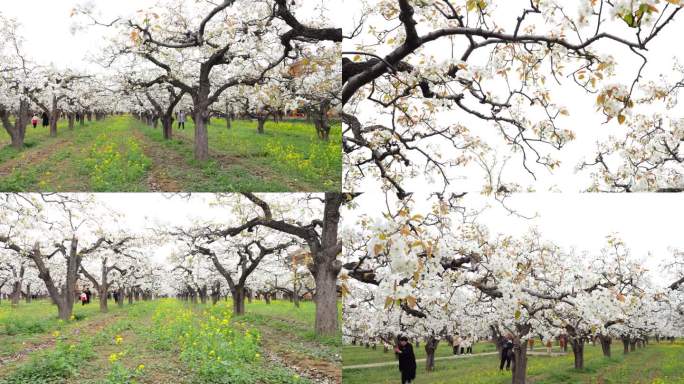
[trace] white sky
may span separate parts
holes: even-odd
[[[70,17],[71,10],[78,4],[83,4],[85,0],[2,0],[0,12],[6,16],[17,19],[21,26],[21,33],[25,40],[24,47],[29,56],[41,64],[46,65],[53,63],[59,68],[68,68],[84,70],[101,71],[100,66],[86,61],[89,53],[96,53],[105,41],[106,36],[110,32],[106,28],[98,27],[89,28],[83,32],[72,35],[70,29],[75,20]],[[91,0],[96,6],[97,13],[101,14],[102,21],[110,22],[120,16],[132,16],[136,11],[154,6],[158,0]],[[332,15],[339,14],[343,6],[336,1],[322,0],[303,0],[315,4],[321,2],[325,2]],[[300,16],[303,20],[308,16],[304,14]]]
[[[490,205],[479,217],[478,222],[486,224],[493,236],[498,233],[514,235],[521,235],[536,225],[544,238],[554,242],[567,249],[571,247],[576,248],[578,254],[586,250],[595,256],[606,243],[606,236],[616,232],[630,249],[634,258],[641,261],[651,270],[659,270],[658,266],[671,257],[670,247],[684,249],[684,236],[682,236],[682,224],[684,220],[684,194],[579,194],[535,193],[533,194],[518,194],[508,199],[506,205],[529,217],[538,216],[529,220],[510,214],[497,202],[476,194],[468,194],[462,202],[468,209],[478,209]],[[358,212],[362,211],[373,217],[380,215],[384,206],[384,196],[370,193],[361,195],[356,201],[359,205]],[[415,195],[416,208],[426,207],[424,195]],[[353,226],[355,214],[349,214],[344,224]],[[655,278],[655,283],[666,282]]]
[[[41,64],[46,65],[52,63],[59,68],[69,68],[83,70],[97,70],[99,66],[86,62],[85,58],[89,52],[95,53],[97,48],[103,41],[107,31],[103,28],[91,28],[84,33],[72,35],[70,30],[74,20],[69,16],[75,5],[84,2],[75,0],[30,0],[12,1],[4,0],[1,12],[6,16],[16,18],[21,25],[21,34],[25,40],[24,47],[29,57]],[[100,0],[95,2],[104,15],[111,15],[112,20],[121,15],[131,15],[140,9],[154,4],[156,0],[126,0],[106,1]]]
[[[212,194],[192,194],[189,200],[181,196],[155,193],[110,193],[106,194],[95,194],[97,201],[101,202],[118,212],[125,212],[125,216],[122,220],[131,232],[136,232],[151,228],[163,226],[176,226],[187,225],[195,220],[219,220],[223,218],[227,221],[230,214],[229,208],[216,207],[209,204],[213,199]],[[162,264],[168,264],[166,260],[170,255],[172,248],[162,246],[156,250],[152,257],[155,262]]]

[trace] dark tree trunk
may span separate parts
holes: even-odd
[[[514,352],[512,372],[512,384],[526,384],[527,353],[527,342],[519,342],[514,344]]]
[[[345,198],[343,194],[329,192],[325,194],[324,215],[321,233],[321,249],[313,250],[314,266],[310,268],[316,283],[316,335],[334,335],[339,331],[337,301],[337,277],[341,269],[341,264],[337,257],[341,250],[341,245],[338,239],[338,229],[340,218],[340,208]]]
[[[207,161],[209,158],[208,131],[207,125],[208,111],[208,98],[209,90],[207,86],[207,89],[201,90],[193,98],[194,110],[194,114],[193,118],[195,126],[194,151],[195,159],[199,161]]]
[[[13,288],[11,296],[11,302],[12,306],[17,306],[19,303],[21,296],[21,280],[18,280],[13,283]]]
[[[608,336],[606,336],[600,335],[599,337],[601,344],[603,355],[605,357],[611,358],[611,348],[612,338]]]
[[[233,301],[233,314],[237,316],[244,315],[245,311],[245,297],[246,295],[244,286],[237,286],[231,290]]]
[[[584,369],[584,338],[574,338],[572,341],[572,347],[574,358],[574,365],[575,369]]]
[[[73,130],[74,129],[75,117],[73,113],[68,113],[67,118],[68,116],[68,126],[69,130]]]
[[[199,293],[200,299],[201,304],[206,304],[207,300],[207,288],[205,284],[204,286],[199,289]]]
[[[0,105],[0,119],[4,128],[10,137],[11,141],[11,146],[16,149],[20,150],[24,148],[24,144],[26,127],[29,121],[28,115],[29,107],[28,101],[22,99],[19,106],[14,123],[11,123],[9,119],[9,111]]]
[[[319,139],[326,141],[329,141],[330,132],[331,128],[328,117],[329,105],[328,101],[321,103],[316,109],[314,113],[314,123]]]
[[[315,325],[317,334],[326,335],[334,335],[338,330],[337,285],[337,278],[339,271],[331,265],[321,265],[315,276],[316,291],[315,295],[316,309],[316,320]]]
[[[57,97],[53,95],[52,104],[52,108],[50,114],[50,136],[52,137],[56,137],[57,135],[57,124],[59,117],[59,113],[60,113],[57,107]]]
[[[29,283],[27,283],[26,290],[26,294],[25,299],[26,303],[30,303],[32,298],[31,291],[31,284]]]
[[[257,129],[258,134],[264,134],[265,132],[265,128],[264,130],[265,123],[268,117],[269,116],[262,116],[260,115],[257,119],[258,124]]]
[[[107,313],[108,311],[108,296],[107,287],[100,287],[102,288],[98,291],[99,299],[99,308],[101,313]]]
[[[122,308],[124,305],[124,296],[125,292],[123,287],[119,287],[118,291],[117,300],[117,305]]]
[[[168,116],[162,119],[163,137],[163,138],[167,140],[171,140],[172,138],[172,134],[173,124],[172,117]]]
[[[628,337],[624,337],[622,338],[623,346],[623,354],[626,355],[629,353],[629,339]]]

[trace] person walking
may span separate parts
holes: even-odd
[[[501,372],[506,365],[506,370],[510,370],[510,367],[513,355],[513,346],[512,335],[508,334],[504,340],[501,352],[500,370]]]
[[[412,345],[408,342],[408,338],[405,336],[399,337],[399,343],[394,350],[399,362],[399,369],[401,373],[401,384],[409,384],[416,378],[416,361]]]
[[[45,112],[43,112],[42,115],[42,124],[43,128],[48,127],[49,125],[49,117],[47,113]]]
[[[90,288],[86,288],[85,292],[86,294],[86,304],[90,304],[92,294],[92,290],[91,292]]]
[[[39,121],[39,118],[37,114],[34,114],[32,118],[31,122],[33,126],[33,128],[36,128]]]
[[[80,295],[80,300],[82,304],[82,306],[86,305],[87,299],[87,295],[84,290]]]
[[[182,126],[182,129],[185,129],[186,114],[184,110],[180,110],[178,113],[178,128],[180,129]]]

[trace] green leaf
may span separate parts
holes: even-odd
[[[630,13],[627,14],[623,16],[623,20],[631,27],[635,27],[634,22],[634,16]]]

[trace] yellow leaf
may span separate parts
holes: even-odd
[[[619,124],[624,124],[624,123],[626,119],[626,117],[622,114],[618,116],[618,120]]]
[[[412,296],[408,296],[406,299],[406,301],[409,307],[411,308],[415,308],[417,304],[416,298]]]
[[[394,301],[392,297],[387,297],[385,301],[385,304],[384,308],[387,309],[392,305]]]

